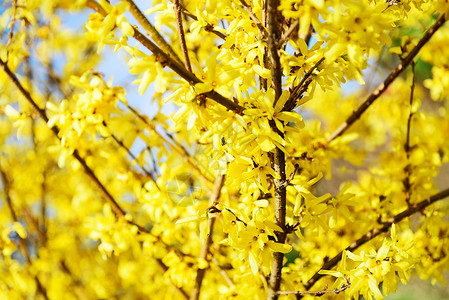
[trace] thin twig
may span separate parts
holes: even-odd
[[[181,7],[180,4],[180,0],[174,0],[174,6],[177,23],[178,36],[179,36],[181,48],[183,55],[184,59],[184,63],[186,67],[189,72],[192,72],[192,70],[188,53],[183,26],[182,13]]]
[[[177,152],[194,170],[196,170],[201,177],[208,182],[213,183],[214,181],[204,174],[202,170],[199,168],[198,163],[193,161],[190,154],[187,151],[182,145],[177,144],[177,142],[168,135],[171,139],[170,141],[157,131],[154,125],[150,123],[147,119],[133,108],[127,104],[128,109],[132,112],[142,121],[147,125],[149,129],[153,132],[162,140],[173,150]]]
[[[148,152],[151,158],[152,163],[153,165],[154,171],[157,177],[159,177],[161,175],[160,170],[158,172],[158,165],[156,161],[155,157],[152,152],[152,150],[150,146],[151,145],[147,145],[146,149]]]
[[[268,42],[268,49],[271,61],[271,67],[272,85],[275,91],[275,97],[273,106],[275,106],[282,92],[282,68],[280,62],[278,51],[278,42],[281,36],[281,27],[278,21],[278,12],[277,8],[280,4],[279,0],[267,0]],[[285,153],[280,148],[276,147],[272,159],[275,173],[279,175],[279,178],[274,178],[275,198],[275,223],[284,230],[281,232],[276,232],[279,243],[284,243],[286,238],[286,228],[285,224],[286,214],[286,190]],[[272,268],[269,280],[269,287],[267,299],[278,299],[277,292],[280,288],[283,264],[284,254],[280,252],[273,252],[273,258]],[[283,133],[279,131],[273,120],[270,120],[270,126],[274,132],[283,138]]]
[[[298,29],[299,23],[299,19],[296,19],[289,27],[284,33],[278,43],[278,46],[279,48],[283,46],[285,42],[287,42],[290,36],[294,31]]]
[[[220,265],[216,258],[212,256],[211,259],[212,262],[219,268],[220,272],[220,273],[227,283],[228,283],[229,287],[234,288],[235,286],[234,284],[227,273]]]
[[[11,43],[12,41],[14,29],[14,27],[16,19],[17,4],[17,0],[13,0],[13,11],[10,30],[8,36],[8,40],[5,48],[7,49]],[[7,54],[6,61],[8,61],[8,51]]]
[[[189,299],[189,297],[185,290],[180,287],[172,281],[172,283],[177,290],[181,293],[184,298],[185,299]],[[168,271],[169,268],[166,266],[160,258],[156,258],[156,261],[160,267],[161,267],[164,272]]]
[[[265,39],[268,37],[268,33],[266,29],[261,22],[253,12],[251,7],[247,4],[245,0],[240,0],[241,3],[244,9],[249,13],[250,17],[256,25],[260,31],[262,35],[262,38]]]
[[[170,57],[177,61],[178,63],[182,64],[182,62],[178,56],[174,51],[171,46],[170,46],[156,29],[132,0],[121,0],[126,2],[130,5],[129,9],[131,13],[143,28],[148,34],[158,45],[164,52],[170,55]]]
[[[309,24],[309,27],[307,33],[304,35],[306,36],[302,35],[301,34],[300,38],[303,38],[307,45],[310,46],[310,44],[312,40],[311,38],[314,32],[314,29],[312,25],[313,24]]]
[[[324,289],[319,291],[278,291],[277,294],[280,295],[313,295],[319,297],[324,295],[325,294],[330,294],[330,293],[334,294],[338,294],[343,291],[347,290],[351,285],[351,283],[347,280],[346,284],[342,284],[340,288],[336,288],[333,290],[327,290],[327,284]]]
[[[86,295],[86,291],[83,289],[86,285],[81,277],[77,277],[70,269],[64,259],[60,260],[58,265],[62,271],[63,272],[71,278],[71,281],[76,289],[75,292],[79,299],[88,299],[90,298]]]
[[[6,174],[0,166],[0,175],[2,183],[2,186],[5,196],[4,198],[12,218],[13,222],[19,222],[18,218],[13,206],[11,197],[10,192],[10,183]],[[19,236],[19,244],[20,250],[25,258],[26,262],[29,267],[32,265],[32,262],[28,247],[25,239]],[[40,281],[36,273],[33,276],[36,283],[37,288],[37,292],[45,299],[49,299],[45,288]]]
[[[208,262],[207,255],[212,244],[212,235],[216,217],[208,217],[208,227],[209,233],[205,242],[202,246],[199,257],[199,260],[204,260]],[[195,283],[190,296],[190,300],[195,300],[199,299],[202,283],[207,269],[198,268]],[[215,206],[218,202],[221,194],[221,190],[223,186],[225,179],[225,175],[220,175],[222,176],[217,176],[215,182],[214,186],[214,190],[210,198],[210,204]]]
[[[139,167],[145,174],[148,177],[155,183],[156,187],[160,190],[159,186],[157,185],[156,178],[154,178],[154,175],[143,166],[139,164],[139,163],[136,156],[133,154],[129,148],[125,146],[123,142],[113,134],[111,132],[111,136],[114,141],[123,149],[124,149],[131,158],[132,160],[136,162]],[[107,127],[106,123],[104,121],[104,125]]]
[[[211,24],[207,23],[207,25],[203,28],[207,31],[213,33],[219,37],[224,40],[226,40],[227,36],[227,35],[219,31],[215,30],[214,31],[214,26]],[[180,6],[183,14],[191,18],[195,21],[198,21],[198,19],[196,16],[181,5]]]
[[[293,110],[296,106],[297,100],[300,99],[307,90],[309,86],[312,81],[312,75],[316,68],[323,62],[325,58],[323,57],[306,73],[298,85],[294,87],[291,91],[289,98],[284,106],[283,110],[288,111]]]
[[[429,40],[433,35],[446,21],[445,14],[441,14],[435,23],[424,35],[418,43],[402,61],[388,76],[380,86],[374,91],[368,97],[359,107],[358,109],[351,114],[343,124],[342,124],[328,137],[327,142],[330,143],[345,132],[352,124],[358,120],[361,116],[371,105],[389,86],[402,72],[412,61],[417,54],[420,50]]]
[[[405,141],[404,149],[406,153],[407,164],[404,169],[405,177],[403,181],[403,185],[405,196],[405,200],[408,205],[410,205],[411,191],[411,180],[410,182],[411,170],[410,158],[411,150],[410,143],[411,121],[414,114],[413,109],[413,103],[415,84],[415,63],[413,62],[411,63],[412,71],[412,79],[410,95],[409,106],[409,114],[407,120],[406,143]]]
[[[320,278],[325,275],[319,273],[319,271],[324,270],[329,270],[338,264],[342,257],[343,251],[350,251],[352,252],[367,242],[373,239],[382,233],[388,232],[392,225],[400,222],[404,219],[416,213],[421,211],[430,205],[449,196],[449,188],[434,195],[427,199],[415,204],[411,204],[407,209],[400,213],[390,218],[386,221],[381,223],[381,228],[374,228],[366,233],[361,237],[324,264],[307,282],[304,286],[306,290],[310,289]]]

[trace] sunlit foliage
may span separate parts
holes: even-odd
[[[444,273],[449,267],[448,173],[449,151],[449,27],[445,25],[449,1],[407,0],[376,1],[360,0],[182,0],[164,1],[50,0],[42,1],[8,0],[0,5],[0,143],[1,204],[0,209],[0,299],[284,299],[309,298],[325,294],[331,298],[382,299],[414,275],[445,284]],[[127,64],[131,82],[121,82],[99,71],[99,63],[115,64],[122,59]],[[138,104],[128,93],[132,84],[147,102]],[[67,16],[78,18],[81,28],[65,20]]]

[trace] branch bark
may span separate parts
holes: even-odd
[[[240,0],[241,3],[245,10],[249,13],[250,17],[256,25],[260,31],[263,39],[266,39],[268,35],[268,33],[267,31],[261,22],[253,12],[251,8],[246,2],[245,0]]]
[[[182,65],[182,62],[179,57],[156,29],[137,6],[133,0],[121,0],[127,2],[130,6],[129,10],[143,28],[148,34],[158,45],[165,53],[167,53],[175,60]]]
[[[292,88],[289,98],[284,106],[283,110],[290,111],[288,110],[292,110],[296,107],[297,101],[298,99],[302,98],[303,95],[307,90],[309,86],[312,81],[312,75],[316,68],[323,62],[325,58],[323,57],[306,73],[298,85]]]
[[[404,148],[406,154],[407,164],[404,169],[405,177],[403,181],[403,185],[405,196],[405,200],[408,205],[410,205],[411,191],[412,184],[410,179],[411,173],[410,155],[411,153],[410,140],[411,124],[412,118],[414,114],[413,109],[413,104],[415,84],[415,64],[413,61],[411,65],[412,69],[412,79],[410,95],[409,106],[409,112],[407,120],[406,140]]]
[[[278,293],[276,294],[283,295],[294,295],[298,296],[307,295],[313,295],[319,297],[324,295],[325,294],[329,294],[333,293],[334,294],[338,294],[343,291],[344,291],[349,288],[350,288],[351,284],[348,280],[347,282],[340,287],[341,288],[336,288],[333,290],[327,290],[327,284],[324,289],[319,291],[278,291]]]
[[[304,286],[307,291],[324,275],[318,273],[323,270],[329,270],[338,264],[342,257],[343,251],[347,250],[352,252],[367,242],[373,239],[382,233],[388,232],[392,225],[400,222],[404,219],[424,209],[430,205],[449,196],[449,188],[434,195],[429,198],[418,203],[413,204],[408,208],[402,212],[392,217],[388,220],[382,223],[380,228],[374,228],[365,234],[346,248],[340,252],[335,256],[327,262],[311,277]]]
[[[177,23],[178,36],[179,36],[181,48],[183,54],[184,60],[184,64],[186,68],[189,72],[192,72],[192,70],[188,53],[183,26],[182,13],[181,5],[180,4],[180,0],[174,0],[174,5]]]
[[[445,23],[446,19],[443,13],[437,20],[433,26],[427,31],[418,43],[402,61],[390,74],[378,88],[369,95],[367,99],[360,105],[358,109],[351,114],[343,124],[342,124],[328,137],[327,142],[330,143],[338,137],[342,135],[350,126],[358,120],[361,116],[371,105],[389,86],[402,72],[413,60],[420,50],[430,39],[437,30]]]
[[[275,91],[275,95],[274,106],[282,93],[282,71],[278,51],[278,43],[281,37],[281,27],[278,21],[278,12],[277,8],[280,4],[279,0],[268,0],[266,4],[267,8],[268,38],[268,49],[271,62],[271,67],[272,85]],[[275,198],[275,223],[283,229],[283,232],[277,232],[278,243],[284,243],[286,238],[286,228],[285,224],[286,210],[286,188],[285,159],[285,154],[280,148],[276,147],[274,151],[274,156],[272,160],[275,172],[279,175],[279,179],[274,178]],[[280,288],[283,264],[284,254],[279,252],[273,252],[273,259],[272,268],[269,283],[269,287],[267,299],[278,299],[278,292]],[[283,138],[283,133],[278,130],[274,122],[270,119],[270,125],[273,131],[278,134]]]

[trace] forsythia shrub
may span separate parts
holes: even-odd
[[[381,299],[407,282],[412,274],[444,283],[444,271],[449,268],[449,218],[447,164],[449,160],[449,26],[445,25],[449,3],[443,0],[313,0],[155,0],[148,2],[93,0],[59,1],[8,0],[1,3],[0,86],[1,193],[0,218],[0,299],[290,299],[315,297]],[[125,58],[139,93],[145,96],[151,113],[144,113],[126,94],[129,86],[97,71],[107,49]],[[82,30],[64,18],[73,15],[83,22]]]

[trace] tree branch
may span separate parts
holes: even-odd
[[[361,237],[324,264],[307,282],[304,286],[306,290],[310,289],[323,275],[318,272],[324,270],[329,270],[336,265],[340,261],[342,257],[343,251],[347,250],[352,252],[362,245],[369,241],[373,239],[382,233],[388,232],[392,225],[400,222],[404,219],[424,209],[430,205],[449,196],[449,188],[442,191],[421,202],[410,205],[407,209],[400,213],[392,217],[388,220],[382,223],[380,228],[375,228],[371,230],[365,234]]]
[[[192,85],[203,82],[197,78],[194,74],[190,72],[179,62],[166,53],[161,49],[154,43],[144,35],[136,29],[134,27],[134,33],[133,37],[154,54],[162,65],[167,66],[189,83]],[[230,110],[238,114],[242,115],[245,108],[230,100],[213,90],[208,92],[204,93],[205,96],[211,99],[225,107]],[[108,15],[101,6],[93,0],[89,0],[87,3],[88,6],[104,16]]]
[[[329,293],[337,294],[348,289],[351,285],[351,283],[347,280],[346,279],[346,283],[342,285],[341,286],[340,288],[336,288],[333,290],[327,290],[327,284],[324,289],[319,291],[278,291],[277,294],[280,295],[313,295],[319,297],[324,295],[325,294],[331,294]]]
[[[327,142],[330,143],[345,132],[352,124],[358,120],[361,116],[368,108],[389,86],[402,72],[412,61],[417,54],[420,50],[429,40],[436,31],[445,23],[446,19],[443,13],[437,20],[433,26],[427,31],[418,43],[402,61],[390,74],[378,88],[369,95],[367,99],[361,104],[357,110],[352,113],[343,124],[342,124],[328,137]]]
[[[298,85],[294,87],[291,91],[289,98],[284,106],[283,110],[287,111],[292,110],[296,107],[297,100],[300,99],[307,90],[309,86],[312,81],[312,75],[316,68],[323,62],[325,58],[323,57],[306,73]]]
[[[219,31],[215,30],[214,31],[214,26],[211,24],[207,23],[207,25],[203,28],[207,31],[213,33],[219,37],[224,40],[226,40],[227,36],[223,33]],[[183,14],[191,18],[196,21],[198,21],[198,19],[196,16],[181,5],[180,6]]]
[[[271,73],[272,85],[275,91],[275,100],[274,105],[275,105],[282,92],[282,68],[280,62],[278,51],[278,43],[281,37],[281,28],[278,22],[278,12],[277,8],[279,5],[279,0],[267,0],[267,6],[268,38],[268,49],[270,54],[271,64]]]
[[[13,11],[12,18],[10,26],[10,30],[8,36],[8,40],[6,45],[5,48],[8,49],[12,41],[14,32],[14,27],[16,19],[17,5],[17,0],[13,0]],[[6,61],[8,61],[8,57],[9,51],[7,51]]]
[[[407,164],[404,169],[405,177],[403,181],[403,185],[405,196],[405,200],[408,205],[410,205],[411,191],[411,183],[410,178],[411,174],[410,153],[411,152],[410,141],[411,121],[414,113],[413,110],[413,103],[415,84],[415,63],[413,62],[411,63],[412,71],[412,79],[410,95],[409,106],[409,114],[407,120],[406,141],[404,147],[406,154]]]
[[[272,85],[275,91],[275,94],[274,107],[282,93],[282,71],[278,51],[278,42],[281,36],[281,28],[278,19],[278,12],[279,0],[267,0],[267,6],[268,38],[268,50],[270,54],[271,64]],[[277,232],[278,243],[284,243],[286,238],[286,228],[285,224],[286,212],[286,184],[285,161],[285,154],[280,148],[276,147],[274,151],[272,162],[274,167],[274,171],[279,175],[279,179],[274,178],[275,198],[275,222],[279,227],[283,229],[283,232]],[[272,268],[269,281],[269,287],[267,299],[278,299],[277,292],[280,288],[283,264],[284,254],[280,252],[273,252],[273,259]],[[270,125],[273,131],[278,134],[283,138],[283,133],[278,130],[273,120],[270,120]]]
[[[203,82],[193,74],[186,69],[180,64],[174,60],[159,48],[153,42],[148,39],[138,31],[134,29],[134,37],[144,46],[156,55],[161,63],[167,66],[179,75],[188,82],[192,85]],[[230,100],[213,90],[208,92],[204,93],[207,97],[215,101],[228,109],[237,113],[238,114],[242,114],[244,109],[233,101]]]
[[[299,25],[299,19],[296,19],[289,27],[284,33],[281,38],[278,42],[278,47],[282,47],[288,40],[290,36],[294,31],[298,29]]]
[[[174,0],[174,6],[177,23],[177,28],[180,41],[181,49],[183,54],[184,60],[184,64],[187,70],[192,73],[192,70],[189,57],[183,28],[182,11],[180,3],[180,0]]]
[[[208,218],[209,233],[207,237],[206,241],[202,246],[201,251],[199,257],[200,260],[204,260],[208,261],[207,255],[212,244],[212,236],[215,220],[215,216]],[[207,269],[198,268],[195,283],[190,296],[190,300],[195,300],[199,299],[202,283]],[[210,204],[215,206],[218,202],[221,194],[221,189],[223,186],[225,179],[225,175],[217,176],[215,181],[213,194],[210,198]]]
[[[159,46],[164,52],[169,54],[171,58],[175,59],[178,63],[182,64],[182,62],[178,56],[171,47],[160,34],[136,5],[133,0],[121,0],[126,2],[130,4],[130,9],[129,9],[131,13],[143,28],[148,34]]]
[[[246,2],[245,0],[240,0],[241,3],[244,9],[249,13],[250,17],[256,25],[260,31],[263,39],[266,39],[268,35],[268,33],[267,31],[261,22],[253,12],[251,8]]]

